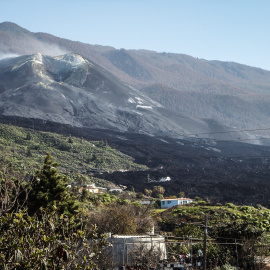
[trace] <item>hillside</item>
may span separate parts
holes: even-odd
[[[252,233],[252,226],[255,234],[256,229],[269,233],[270,227],[269,223],[266,219],[270,216],[270,210],[259,205],[255,207],[251,206],[241,206],[230,203],[223,205],[217,205],[209,204],[197,198],[193,203],[189,205],[179,206],[156,213],[159,218],[159,224],[162,230],[167,231],[174,231],[180,233],[183,228],[192,224],[205,223],[205,216],[207,216],[207,223],[210,228],[208,232],[210,237],[216,237],[222,234],[228,238],[244,238],[246,233]],[[246,230],[238,231],[233,226],[246,227]],[[202,228],[198,228],[197,231],[198,236],[202,236],[203,232]],[[223,230],[227,230],[227,234],[221,231]],[[197,227],[190,226],[191,230]],[[194,234],[193,237],[197,237]]]
[[[112,172],[122,170],[147,170],[146,166],[134,163],[134,159],[114,149],[108,145],[106,141],[91,141],[81,138],[54,133],[35,130],[35,126],[28,128],[17,127],[12,125],[0,124],[0,158],[2,163],[11,163],[14,169],[20,172],[29,174],[33,173],[40,168],[43,163],[46,152],[50,152],[53,157],[60,165],[60,171],[72,180],[76,180],[80,176],[84,175],[93,181],[99,181],[92,176],[98,178],[99,174],[94,175],[90,173],[91,169],[95,169],[101,172],[108,171]]]
[[[42,149],[44,138],[39,136],[33,145],[31,140],[25,140],[27,133],[21,137],[21,146],[16,151],[13,143],[4,140],[2,148],[8,153],[9,160],[18,166],[32,168],[31,159],[28,155],[37,158],[36,164],[42,162],[46,151],[52,152],[62,166],[62,170],[76,178],[75,172],[82,169],[101,166],[106,171],[134,168],[134,171],[107,173],[98,176],[105,180],[135,188],[136,192],[155,186],[146,182],[147,175],[155,179],[168,175],[174,180],[164,184],[166,195],[174,195],[182,190],[190,197],[199,196],[213,202],[228,202],[270,205],[268,193],[269,187],[269,162],[270,158],[269,141],[256,135],[266,136],[258,128],[269,130],[268,125],[268,72],[241,65],[195,59],[191,57],[143,51],[132,51],[118,50],[108,47],[94,46],[65,40],[46,34],[30,32],[10,23],[0,24],[0,46],[4,54],[30,54],[0,60],[0,121],[40,132],[52,132],[52,140],[58,146],[54,148],[46,141]],[[105,152],[94,153],[90,143],[84,147],[80,145],[82,137],[87,141],[107,141],[110,146],[129,157],[117,158],[116,165],[105,159],[111,154]],[[235,127],[229,127],[212,119],[198,119],[191,117],[197,114],[201,117],[214,118],[213,110],[220,120]],[[63,53],[75,51],[81,54],[69,53],[58,56],[41,55],[42,53],[53,55],[60,52],[52,50],[56,46]],[[240,132],[237,128],[255,130]],[[132,165],[130,159],[143,166]],[[181,89],[177,81],[176,76],[182,84]],[[71,134],[73,143],[68,142]],[[29,42],[29,46],[25,46],[23,42]],[[181,72],[173,73],[181,67]],[[63,134],[60,140],[57,134]],[[84,149],[89,149],[90,156]],[[174,112],[180,109],[182,113]],[[105,142],[102,149],[107,147]],[[262,144],[253,145],[247,143]]]
[[[5,116],[17,116],[26,118],[37,119],[80,127],[89,127],[99,129],[106,129],[125,132],[174,137],[185,137],[195,133],[206,137],[218,139],[248,139],[249,135],[240,131],[221,133],[216,131],[228,131],[232,129],[214,121],[192,118],[167,109],[138,90],[126,84],[108,72],[77,54],[72,53],[54,57],[38,54],[28,55],[0,60],[0,115]]]
[[[169,246],[171,253],[178,254],[188,254],[192,256],[192,261],[201,261],[198,255],[204,248],[204,239],[206,239],[206,253],[207,269],[210,269],[217,265],[223,265],[226,261],[229,265],[233,265],[243,269],[268,269],[263,266],[267,263],[265,259],[268,255],[269,237],[269,220],[270,211],[258,204],[256,207],[248,206],[238,206],[230,203],[223,205],[217,205],[209,204],[197,198],[197,200],[190,205],[178,206],[159,212],[155,216],[160,230],[169,233],[170,244]],[[220,269],[235,269],[235,267],[230,268],[228,266]]]
[[[143,192],[145,188],[150,189],[161,184],[165,189],[165,196],[174,195],[182,191],[188,196],[192,198],[199,196],[205,200],[215,203],[219,202],[223,203],[230,202],[252,205],[259,204],[270,206],[270,200],[268,194],[270,187],[269,179],[270,175],[269,167],[270,157],[270,147],[262,146],[227,140],[222,141],[195,139],[178,140],[166,137],[154,137],[140,134],[116,132],[111,130],[94,129],[74,127],[47,121],[45,125],[42,120],[15,118],[0,118],[2,123],[11,123],[42,132],[51,132],[64,135],[63,139],[66,145],[70,135],[79,141],[83,138],[88,141],[106,141],[111,147],[132,158],[135,163],[147,166],[148,170],[142,168],[136,169],[136,166],[131,166],[135,170],[123,172],[104,173],[98,177],[119,185],[126,185],[130,191],[133,187],[136,192]],[[153,179],[157,180],[162,177],[170,176],[172,181],[163,183],[155,182],[151,183],[147,182],[148,175]],[[27,152],[25,148],[22,158],[23,160]],[[72,153],[63,151],[66,157]],[[115,170],[124,168],[120,164]],[[80,167],[80,160],[74,170]],[[45,158],[43,154],[41,161]]]
[[[226,125],[244,129],[252,129],[269,127],[270,113],[268,109],[270,82],[270,72],[265,70],[231,62],[209,61],[185,55],[169,53],[158,53],[153,51],[116,49],[104,46],[85,44],[64,39],[44,33],[33,33],[12,23],[0,23],[0,51],[2,55],[19,54],[31,54],[39,52],[44,54],[57,55],[72,52],[77,53],[94,62],[112,73],[123,81],[137,88],[144,90],[148,95],[168,108],[194,117],[204,117],[214,119]],[[262,133],[257,133],[267,137],[267,132]]]
[[[193,91],[194,90],[177,91],[176,89],[170,88],[164,85],[157,84],[144,88],[142,91],[165,107],[177,112],[194,117],[211,118],[216,120],[229,126],[234,126],[240,129],[262,129],[270,127],[269,109],[270,97],[268,94],[262,94],[254,95],[256,94],[240,95],[228,95],[221,93],[208,93]],[[270,131],[261,131],[257,130],[252,132],[256,134],[267,137],[269,132]]]

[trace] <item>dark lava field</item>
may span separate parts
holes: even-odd
[[[126,185],[129,189],[133,186],[136,192],[142,191],[146,188],[151,188],[156,185],[162,185],[165,189],[165,196],[171,195],[175,195],[181,191],[185,192],[185,196],[193,198],[197,196],[212,203],[219,203],[232,202],[236,204],[244,204],[253,205],[260,204],[270,207],[269,191],[270,187],[270,147],[248,144],[244,142],[222,141],[216,141],[207,139],[198,139],[178,140],[164,137],[160,138],[137,134],[124,133],[98,129],[76,128],[66,125],[61,125],[57,123],[39,120],[10,117],[0,117],[1,123],[8,123],[23,127],[34,128],[37,130],[47,131],[81,137],[91,140],[106,140],[109,145],[133,157],[135,162],[147,165],[150,169],[147,171],[136,171],[105,173],[98,175],[99,178],[103,178],[118,184]],[[172,180],[168,182],[157,182],[147,183],[148,174],[152,180],[158,180],[162,177],[166,176],[170,176]]]

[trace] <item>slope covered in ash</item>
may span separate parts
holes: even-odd
[[[38,54],[5,59],[0,61],[0,111],[3,116],[18,116],[26,118],[34,118],[82,127],[100,128],[154,135],[162,135],[172,137],[185,137],[191,134],[203,134],[207,137],[214,137],[220,139],[244,139],[249,136],[241,132],[229,133],[211,133],[228,129],[214,121],[194,119],[168,110],[136,89],[124,83],[109,73],[93,63],[76,54],[69,54],[54,57]]]
[[[182,54],[164,53],[142,50],[128,50],[122,49],[118,50],[112,47],[86,44],[56,37],[46,33],[33,33],[11,22],[0,23],[0,58],[16,54],[31,54],[39,52],[48,55],[58,55],[70,52],[77,53],[96,63],[116,76],[121,80],[138,89],[170,110],[197,118],[210,118],[229,126],[234,126],[241,129],[264,129],[270,126],[270,112],[269,108],[270,98],[270,71],[231,62],[209,61]],[[268,138],[270,133],[266,131],[252,132]]]

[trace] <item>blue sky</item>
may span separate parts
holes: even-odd
[[[39,0],[0,0],[0,22],[11,21],[33,32],[46,32],[61,37],[92,44],[108,45],[116,48],[153,50],[159,52],[167,52],[182,53],[209,60],[232,61],[270,70],[270,0],[264,0],[142,0]]]

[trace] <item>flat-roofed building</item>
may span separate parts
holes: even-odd
[[[193,200],[189,198],[173,198],[169,199],[162,199],[161,202],[161,208],[170,208],[174,206],[181,205],[183,205],[188,204],[193,202]]]

